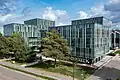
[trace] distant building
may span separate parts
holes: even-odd
[[[116,47],[120,48],[120,30],[118,29],[114,29],[113,31],[112,29],[111,40],[111,48],[116,48]]]
[[[97,17],[93,18],[77,20],[73,20],[71,25],[60,26],[50,27],[49,26],[49,30],[54,30],[54,29],[58,31],[61,35],[62,36],[66,39],[68,40],[69,44],[72,49],[72,55],[78,58],[80,62],[87,63],[93,63],[98,61],[104,57],[102,56],[105,56],[107,52],[109,52],[111,44],[110,29],[112,22],[109,20],[103,17]]]
[[[10,36],[14,33],[16,32],[20,33],[20,35],[24,38],[28,45],[28,46],[32,47],[30,46],[39,46],[40,39],[43,37],[45,37],[45,33],[48,29],[48,27],[53,26],[55,26],[55,21],[53,21],[41,19],[35,18],[37,19],[33,19],[25,21],[24,20],[24,24],[13,23],[5,25],[4,26],[4,36]]]

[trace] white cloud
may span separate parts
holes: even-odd
[[[86,18],[91,17],[104,16],[105,17],[112,20],[112,21],[118,23],[116,22],[120,22],[120,7],[119,9],[120,5],[120,0],[109,0],[108,3],[104,4],[100,4],[92,7],[89,11],[85,12],[87,11],[80,11],[79,13],[79,17],[81,18],[85,18],[88,17]]]
[[[20,6],[19,8],[19,3],[17,3],[21,0],[0,0],[0,32],[4,33],[3,32],[3,25],[8,23],[9,21],[9,23],[13,21],[11,20],[17,16],[15,15],[13,14],[16,14],[16,11],[18,14],[20,10],[21,11]],[[20,19],[18,18],[16,18],[16,21],[20,21]],[[22,14],[23,13],[21,13],[21,14]],[[28,14],[28,13],[27,12],[27,14]],[[25,17],[25,16],[24,15],[24,17]]]
[[[11,13],[13,14],[1,15],[0,16],[0,32],[4,33],[3,32],[3,25],[11,23],[23,23],[25,19],[26,20],[28,19],[32,16],[26,16],[28,15],[24,16],[24,14],[18,15],[19,14],[15,14]]]
[[[81,19],[86,18],[88,17],[88,13],[84,11],[80,11],[79,13],[78,11],[79,16]]]
[[[111,18],[110,16],[110,18],[114,21],[112,22],[119,23],[120,21],[120,0],[109,0],[109,2],[103,6],[105,6],[105,11],[109,11],[110,13]]]
[[[110,11],[106,11],[104,5],[102,4],[98,5],[97,5],[91,8],[90,13],[90,15],[88,16],[92,17],[101,16],[105,16],[107,18],[111,18]]]
[[[79,17],[82,18],[95,17],[100,16],[104,16],[108,18],[109,18],[113,17],[111,16],[109,11],[106,11],[104,5],[103,4],[99,4],[99,5],[94,6],[87,12],[83,11],[77,12],[79,13]]]
[[[5,21],[11,17],[12,17],[12,14],[2,15],[0,13],[0,32],[3,33],[3,26],[5,23]]]
[[[60,10],[56,9],[58,10],[51,8],[53,7],[47,7],[44,11],[42,15],[42,18],[45,19],[56,21],[56,25],[59,25],[60,23],[65,24],[69,23],[68,24],[70,23],[68,22],[70,19],[68,14],[67,11],[64,10]]]
[[[18,7],[19,9],[18,5],[17,5],[20,0],[0,0],[0,14],[4,14],[3,15],[5,14],[9,14],[15,12],[17,10],[18,11],[19,10]]]
[[[104,11],[104,5],[98,5],[96,6],[91,8],[91,14],[92,12],[91,16],[103,15],[107,12]]]
[[[42,13],[34,15],[36,14],[34,13],[30,14],[32,13],[28,14],[30,12],[29,8],[23,8],[21,12],[21,14],[14,13],[4,14],[5,15],[1,14],[0,15],[0,32],[3,32],[3,26],[4,24],[15,23],[23,23],[24,21],[25,20],[26,20],[37,17],[41,18],[51,20],[56,21],[56,25],[61,25],[70,24],[70,18],[67,12],[67,11],[64,10],[54,9],[52,7],[48,7],[44,9],[43,13]],[[43,16],[41,17],[40,16],[40,14]],[[26,10],[27,9],[29,10]],[[28,15],[25,15],[26,14]]]
[[[57,17],[54,12],[52,8],[53,7],[47,7],[44,12],[42,16],[43,19],[47,19],[55,21],[57,18]]]
[[[55,14],[58,16],[67,15],[67,12],[64,10],[55,10]]]
[[[6,15],[0,15],[0,21],[3,22],[7,19],[12,16],[12,14],[8,14]]]
[[[110,5],[111,4],[115,4],[120,2],[120,0],[109,0]]]

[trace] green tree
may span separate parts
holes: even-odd
[[[2,34],[0,31],[0,36],[1,38]]]
[[[9,50],[12,52],[14,52],[15,58],[15,60],[23,62],[26,61],[27,57],[27,45],[26,45],[24,40],[20,35],[19,33],[15,33],[10,37],[8,38],[9,42]]]
[[[50,32],[48,32],[46,33],[46,37],[41,40],[41,46],[40,50],[42,54],[43,55],[47,57],[51,57],[54,58],[55,62],[55,64],[54,64],[56,68],[56,60],[59,59],[57,60],[68,58],[66,57],[70,56],[70,48],[68,46],[67,40],[62,38],[58,32],[54,30]]]
[[[8,54],[9,50],[8,46],[8,42],[7,38],[1,35],[1,32],[0,35],[0,54],[1,58],[6,54]]]
[[[27,51],[28,51],[27,56],[27,62],[32,62],[36,60],[37,60],[36,55],[35,46],[31,47],[29,47]]]

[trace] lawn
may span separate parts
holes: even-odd
[[[43,70],[53,72],[58,73],[69,76],[73,77],[73,65],[66,63],[59,64],[57,67],[54,67],[54,63],[52,62],[43,62],[45,63],[40,63],[29,67],[39,69],[41,70],[42,68]],[[93,69],[82,67],[76,66],[74,69],[74,74],[75,78],[77,78],[79,80],[83,80],[92,74],[95,70]]]
[[[21,65],[26,64],[26,62],[22,63],[16,61],[15,60],[7,60],[5,61],[9,62],[13,64],[13,61],[14,61],[16,62],[14,64]]]
[[[116,54],[120,54],[120,50],[118,50],[114,53]]]

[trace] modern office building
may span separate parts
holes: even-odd
[[[68,40],[69,44],[72,49],[72,55],[79,59],[80,62],[87,63],[93,63],[98,61],[105,55],[106,55],[107,52],[109,52],[111,44],[110,32],[110,28],[112,23],[111,21],[103,17],[97,17],[93,18],[77,20],[73,20],[71,25],[60,26],[50,27],[49,26],[49,30],[54,30],[54,29],[58,31],[61,35],[62,36],[66,39]]]
[[[112,49],[117,47],[120,48],[120,30],[118,29],[113,29],[111,35],[111,47]]]
[[[43,37],[45,37],[45,33],[48,29],[48,27],[53,26],[55,26],[55,21],[53,21],[41,19],[35,18],[37,19],[33,19],[25,21],[24,20],[24,24],[13,23],[5,25],[4,26],[4,36],[10,36],[14,33],[16,32],[20,33],[20,35],[24,38],[28,45],[28,46],[32,47],[30,46],[39,46],[40,39]]]
[[[55,26],[55,22],[53,21],[41,19],[38,19],[38,18],[25,21],[24,20],[24,24],[17,24],[15,23],[4,25],[4,35],[6,36],[10,36],[15,32],[19,32],[21,35],[25,40],[29,46],[39,46],[40,43],[39,42],[40,39],[46,36],[45,33],[46,31],[51,30],[57,30],[60,34],[62,36],[66,39],[68,40],[69,45],[72,49],[72,50],[71,54],[75,57],[79,59],[80,62],[87,63],[93,63],[98,61],[109,52],[111,44],[111,40],[110,33],[111,32],[110,28],[112,24],[113,23],[109,20],[103,17],[94,17],[96,18],[92,18],[77,20],[73,20],[71,25],[57,26]]]

